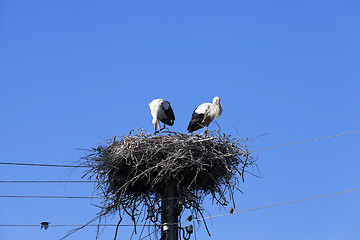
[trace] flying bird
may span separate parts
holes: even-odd
[[[41,222],[41,230],[43,227],[46,231],[48,229],[50,222]]]
[[[193,217],[192,215],[189,215],[186,220],[186,221],[190,221],[188,222],[192,221]]]
[[[216,96],[216,97],[213,98],[213,103],[204,103],[198,106],[194,111],[192,115],[192,117],[187,129],[191,133],[195,131],[204,127],[206,127],[205,133],[206,131],[207,133],[209,124],[215,119],[219,117],[222,113],[222,107],[220,103],[220,98]]]
[[[165,128],[165,124],[170,125],[168,126],[173,126],[175,118],[175,116],[172,108],[169,102],[163,99],[154,99],[149,105],[153,119],[152,122],[154,126],[155,135],[157,132],[157,125],[159,128],[159,132],[161,131],[160,126],[160,120],[164,125],[163,129]]]

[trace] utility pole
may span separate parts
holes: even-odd
[[[174,182],[168,182],[167,185],[166,190],[165,197],[162,201],[161,212],[161,221],[163,225],[161,233],[161,239],[172,240],[178,240],[178,215],[179,213],[177,203],[177,193],[176,186]]]

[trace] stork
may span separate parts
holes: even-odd
[[[175,118],[173,110],[169,102],[163,99],[154,99],[149,105],[153,119],[152,122],[154,126],[155,135],[157,132],[157,125],[159,128],[159,132],[161,131],[160,126],[160,120],[164,125],[163,129],[165,128],[165,124],[170,125],[168,126],[173,126]]]
[[[205,134],[208,130],[208,127],[211,122],[222,114],[222,107],[220,103],[220,98],[216,96],[216,97],[213,98],[213,103],[204,103],[198,106],[194,111],[192,115],[192,117],[187,129],[191,133],[206,126]]]

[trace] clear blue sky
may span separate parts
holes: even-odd
[[[222,100],[224,113],[217,121],[223,132],[235,135],[238,130],[240,138],[251,138],[261,134],[270,133],[249,143],[250,149],[254,149],[302,140],[359,130],[360,50],[360,3],[354,0],[300,1],[91,1],[20,1],[1,0],[0,5],[0,46],[1,162],[13,162],[67,164],[78,160],[82,153],[74,149],[94,147],[105,138],[128,133],[131,129],[142,127],[149,131],[153,129],[148,103],[155,98],[165,98],[171,102],[177,118],[173,130],[184,133],[194,108],[218,95]],[[257,153],[261,179],[250,176],[239,186],[246,194],[236,194],[236,211],[345,190],[359,187],[359,135],[350,135],[326,140],[270,150]],[[213,219],[208,222],[212,237],[207,237],[205,227],[197,228],[197,239],[245,239],[249,240],[276,239],[359,239],[360,192],[355,192],[337,196]],[[97,210],[89,200],[23,199],[8,199],[0,198],[0,224],[37,224],[45,220],[57,224],[81,224],[95,216]],[[89,196],[93,193],[91,184],[1,184],[0,195],[44,195]],[[0,166],[1,180],[79,180],[83,171],[40,167]],[[72,228],[52,228],[40,231],[40,227],[24,228],[0,228],[0,239],[58,239]],[[68,239],[95,239],[95,228],[86,228]],[[226,212],[207,202],[206,206],[212,215]],[[100,239],[113,239],[114,228],[107,228]],[[128,239],[132,229],[123,227],[120,231],[121,239]],[[107,223],[117,223],[115,218]]]

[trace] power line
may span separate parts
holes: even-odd
[[[245,210],[238,211],[236,212],[223,214],[212,216],[202,218],[194,219],[192,220],[194,221],[220,217],[230,215],[247,212],[263,209],[268,208],[284,205],[301,202],[315,199],[328,197],[336,195],[348,193],[358,191],[360,191],[360,188],[356,188],[358,189],[353,189],[345,191],[333,193],[312,197],[307,198],[303,199],[296,200],[280,203],[270,205],[259,207],[254,208]],[[186,221],[184,222],[178,222],[181,223],[186,223]]]
[[[52,167],[64,167],[71,168],[84,167],[88,167],[86,166],[80,165],[76,166],[72,165],[68,165],[52,164],[46,164],[30,163],[18,163],[4,162],[0,162],[0,165],[11,165],[28,166],[35,166]]]
[[[40,196],[22,195],[1,195],[0,198],[46,198],[63,199],[102,199],[102,197],[98,197],[94,196],[95,197],[83,196]]]
[[[0,224],[0,227],[39,227],[42,225],[40,224]],[[59,224],[49,224],[49,227],[80,227],[85,225],[83,224],[84,225],[74,224],[63,224],[65,225]],[[94,227],[115,227],[119,225],[115,224],[89,224],[85,226]],[[134,227],[134,225],[132,224],[121,224],[118,226],[127,227]],[[161,225],[151,224],[137,225],[135,226],[159,226]]]
[[[332,193],[318,196],[312,197],[296,200],[280,203],[265,206],[248,209],[234,212],[231,214],[229,213],[212,216],[201,218],[191,220],[193,221],[204,220],[214,218],[226,216],[236,214],[248,212],[258,210],[274,207],[290,204],[306,201],[316,199],[328,197],[352,192],[360,191],[360,188],[356,188],[358,189],[353,189],[340,192]],[[12,225],[10,224],[0,224],[0,227],[32,227],[36,226],[36,227],[40,226],[39,224],[35,225],[31,224],[21,224],[23,225],[17,224]],[[117,226],[117,224],[104,224],[96,225],[98,224],[95,224],[86,226]],[[51,224],[50,226],[58,227],[77,226],[85,226],[83,225],[55,225]],[[160,226],[164,224],[154,224],[152,225],[136,225],[139,226]],[[124,224],[122,225],[118,225],[121,226],[134,226],[130,224]],[[183,221],[185,222],[177,222],[180,223],[188,223],[188,221]],[[87,198],[89,197],[85,197],[83,198]]]
[[[57,180],[0,180],[0,183],[95,183],[98,181],[92,181],[74,180],[63,180],[65,181]]]
[[[304,143],[309,142],[320,140],[326,139],[329,138],[337,137],[351,134],[360,133],[360,131],[355,131],[353,132],[343,133],[335,135],[329,136],[307,140],[291,143],[275,146],[267,147],[250,151],[251,152],[255,152],[265,150],[276,148],[278,148],[292,145]]]
[[[360,131],[355,131],[353,132],[343,133],[330,136],[329,136],[307,140],[291,143],[284,144],[282,145],[267,147],[250,151],[249,150],[250,153],[253,152],[261,151],[270,149],[283,147],[293,145],[298,144],[315,141],[321,140],[329,138],[337,137],[351,134],[360,133]],[[18,163],[4,162],[0,162],[0,165],[10,165],[29,166],[33,166],[52,167],[60,167],[73,168],[77,168],[79,167],[86,168],[90,166],[78,165],[71,165],[51,164],[31,163]]]
[[[0,198],[43,198],[52,199],[50,198],[57,199],[104,199],[105,197],[96,196],[90,197],[92,196],[61,196],[35,195],[0,195]],[[179,199],[177,198],[162,198],[165,199]],[[157,197],[148,197],[154,199]]]

